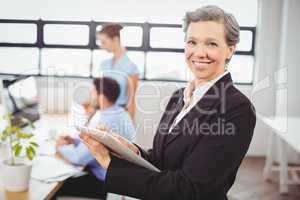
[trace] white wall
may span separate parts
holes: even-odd
[[[300,18],[300,1],[296,0],[289,0],[285,2],[285,11],[283,15],[285,18],[286,25],[282,27],[283,29],[282,48],[283,56],[280,68],[287,68],[287,97],[288,95],[287,101],[288,105],[287,106],[287,115],[290,116],[300,117],[300,88],[299,90],[300,82],[299,76],[300,74],[300,28],[299,24]],[[296,162],[298,159],[298,163],[300,162],[300,158],[299,153],[297,154],[291,149],[289,149],[290,155],[290,160]]]
[[[299,54],[300,50],[299,33],[300,31],[299,26],[300,14],[299,16],[300,6],[300,1],[294,0],[260,0],[258,4],[259,8],[258,15],[257,38],[255,83],[253,90],[253,102],[259,114],[263,116],[277,115],[290,116],[300,116],[300,112],[299,99],[300,101],[299,87],[300,81],[297,75],[300,73],[299,64]],[[265,125],[259,120],[257,124],[254,140],[252,144],[253,148],[258,155],[265,153],[265,145],[268,138],[269,131]],[[299,161],[298,155],[290,148],[289,160],[293,162]]]
[[[279,49],[281,19],[281,9],[280,0],[275,0],[271,2],[271,0],[260,0],[258,3],[258,21],[256,35],[255,64],[255,70],[254,85],[252,89],[253,94],[251,99],[256,109],[257,115],[268,116],[275,114],[275,96],[274,73],[278,65],[278,61],[279,51],[275,51],[275,49]],[[268,138],[269,130],[258,117],[253,139],[249,153],[256,156],[264,155],[266,151],[266,142]]]
[[[84,1],[62,0],[28,0],[24,1],[16,0],[0,0],[0,18],[21,19],[37,19],[41,18],[45,20],[85,20],[106,21],[139,22],[176,23],[181,23],[185,12],[193,10],[203,5],[207,5],[211,4],[218,5],[231,12],[236,16],[241,25],[246,26],[256,26],[256,1],[209,0],[177,0],[176,5],[169,9],[175,2],[172,0],[151,0],[128,0],[124,1],[116,0],[90,0]]]
[[[288,114],[291,116],[295,116],[300,117],[300,88],[299,90],[300,82],[299,78],[300,72],[300,15],[300,1],[296,0],[290,0],[285,2],[288,7],[285,14],[287,22],[286,30],[285,39],[284,37],[285,44],[284,48],[285,52],[285,59],[283,64],[287,67],[288,71]]]

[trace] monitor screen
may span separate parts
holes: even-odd
[[[15,102],[16,106],[14,109],[20,110],[34,105],[37,104],[38,101],[37,96],[37,92],[36,83],[34,77],[27,77],[29,78],[22,79],[8,86],[8,90],[10,93]]]
[[[3,80],[3,100],[6,112],[12,112],[15,118],[15,123],[21,123],[19,118],[25,117],[33,121],[39,119],[38,106],[38,94],[37,90],[36,81],[34,77],[31,76],[27,77],[23,77],[11,80]]]

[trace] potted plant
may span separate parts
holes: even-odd
[[[8,144],[8,151],[10,155],[8,159],[2,161],[0,171],[4,186],[7,191],[16,192],[25,191],[28,189],[32,165],[30,161],[33,159],[36,154],[36,149],[39,145],[33,141],[33,134],[26,132],[20,127],[16,125],[13,125],[14,116],[10,112],[2,117],[6,122],[6,126],[0,133],[0,140]],[[21,118],[22,121],[29,125],[30,129],[28,130],[33,130],[34,126],[32,122],[25,118]]]

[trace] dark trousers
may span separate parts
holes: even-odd
[[[106,193],[104,189],[104,183],[96,178],[94,175],[89,172],[88,174],[78,177],[73,178],[73,177],[66,180],[63,185],[55,194],[52,198],[52,200],[56,200],[58,196],[59,197],[63,196],[67,197],[80,197],[87,198],[102,199],[106,200]]]

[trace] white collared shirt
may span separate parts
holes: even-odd
[[[169,130],[169,134],[172,130],[182,119],[197,103],[212,86],[220,79],[224,76],[229,73],[226,69],[226,71],[218,77],[201,85],[194,89],[193,81],[189,82],[184,90],[184,98],[183,96],[184,103],[184,107],[182,107],[186,109],[182,109],[175,119],[172,125]]]

